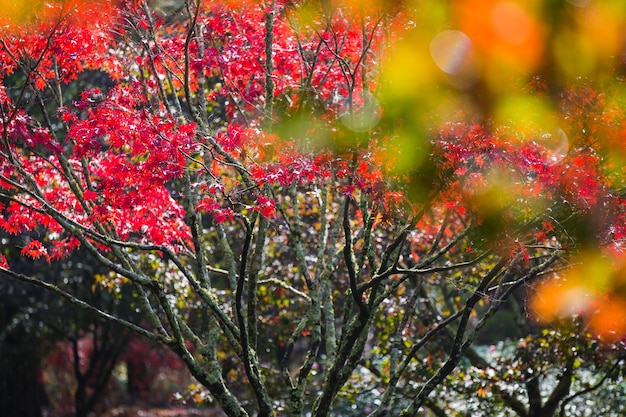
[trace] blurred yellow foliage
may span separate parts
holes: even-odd
[[[29,19],[35,12],[43,7],[43,2],[36,0],[0,0],[0,22],[4,22],[8,21],[13,23],[16,22],[23,22]]]

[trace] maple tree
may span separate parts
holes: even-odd
[[[533,302],[537,316],[546,320],[565,320],[573,314],[582,315],[591,335],[615,346],[626,331],[621,253],[625,230],[621,141],[624,123],[619,80],[623,63],[608,61],[621,47],[614,33],[625,16],[614,1],[598,7],[577,4],[530,6],[515,2],[430,2],[294,1],[184,2],[166,13],[147,1],[64,1],[37,2],[31,11],[0,15],[4,29],[0,45],[0,122],[2,126],[0,161],[1,230],[22,240],[21,256],[56,263],[81,248],[111,272],[98,278],[101,289],[129,286],[144,320],[135,322],[80,299],[60,283],[16,271],[9,250],[0,256],[3,275],[48,289],[102,318],[165,345],[178,355],[211,397],[229,416],[329,415],[338,403],[361,393],[351,390],[365,371],[382,396],[366,410],[371,416],[417,414],[423,407],[437,409],[430,397],[469,353],[479,332],[515,292],[543,281]],[[598,55],[589,54],[582,37],[588,20],[604,33]],[[574,43],[587,63],[572,63],[558,45]],[[80,76],[102,80],[76,92]],[[450,14],[458,30],[449,30]]]

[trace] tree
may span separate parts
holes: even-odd
[[[116,363],[130,336],[128,330],[94,316],[60,298],[19,282],[2,281],[0,304],[3,314],[0,341],[3,360],[0,369],[0,376],[3,386],[2,411],[9,415],[41,415],[42,406],[62,405],[47,396],[44,390],[44,371],[51,371],[41,366],[42,361],[55,368],[55,372],[63,370],[74,378],[69,407],[74,409],[76,416],[86,416],[100,400]],[[95,307],[106,310],[126,319],[133,317],[131,292],[126,294],[122,305],[120,295],[112,291],[93,291],[97,284],[98,272],[103,272],[99,265],[90,264],[83,251],[75,251],[71,257],[47,266],[45,261],[25,259],[12,265],[14,271],[43,279],[58,285],[62,283],[68,291]],[[56,361],[49,354],[62,345],[66,346],[66,355],[56,355]],[[21,245],[20,239],[4,235],[3,240],[17,247]],[[56,386],[53,394],[58,397],[62,389]]]
[[[228,416],[330,415],[332,410],[376,391],[383,395],[360,411],[373,415],[415,416],[423,407],[437,408],[431,397],[470,352],[477,335],[514,293],[549,277],[536,299],[536,311],[544,318],[565,320],[566,313],[578,313],[604,343],[615,343],[625,331],[619,256],[624,234],[623,170],[615,147],[625,119],[619,105],[621,64],[608,61],[622,46],[612,38],[624,17],[616,1],[596,7],[557,2],[530,6],[515,2],[405,2],[313,1],[185,2],[162,15],[144,0],[51,2],[24,15],[6,14],[0,53],[3,87],[0,91],[2,230],[26,239],[20,255],[55,262],[80,247],[110,271],[102,284],[130,287],[145,321],[131,321],[82,300],[61,285],[11,269],[12,258],[2,257],[3,275],[44,288],[101,317],[171,348]],[[92,87],[73,95],[72,83],[85,70],[104,72],[114,83],[109,88]],[[581,39],[587,20],[603,31],[598,55],[588,54]],[[580,298],[567,305],[540,301],[548,294],[565,294],[571,284]],[[563,45],[572,43],[586,55],[587,63],[571,67]],[[588,271],[569,267],[579,260],[599,274],[597,280],[574,279]],[[449,30],[449,15],[459,30]]]
[[[51,316],[41,319],[57,341],[57,348],[61,350],[52,361],[59,368],[68,370],[75,382],[75,388],[72,393],[74,413],[75,417],[86,417],[102,399],[114,369],[130,338],[130,332],[66,302],[62,302],[56,309],[48,308],[46,313]],[[98,275],[92,265],[82,263],[78,253],[74,253],[71,260],[75,262],[59,262],[63,269],[58,275],[63,281],[74,297],[79,297],[90,305],[127,319],[132,318],[132,294],[125,294],[124,304],[120,302],[119,295],[105,290],[96,292],[92,290],[97,284]],[[49,278],[50,282],[57,283],[59,279]]]

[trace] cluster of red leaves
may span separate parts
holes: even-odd
[[[76,112],[66,108],[60,109],[60,116],[67,127],[67,134],[62,143],[46,130],[29,128],[36,123],[20,112],[12,121],[7,135],[14,147],[10,151],[20,162],[21,168],[33,177],[39,190],[36,197],[25,197],[10,203],[4,211],[2,226],[8,233],[23,233],[41,227],[62,237],[62,229],[51,216],[31,209],[41,207],[44,201],[65,217],[82,223],[87,227],[97,224],[112,225],[123,240],[138,234],[139,240],[157,244],[177,244],[188,238],[188,231],[183,220],[185,212],[166,187],[169,182],[181,176],[189,156],[195,149],[195,126],[191,124],[178,124],[166,117],[154,115],[145,111],[142,96],[131,87],[113,88],[106,96],[95,90],[85,91],[74,105]],[[4,159],[4,187],[10,191],[22,178],[14,168],[15,162]],[[24,143],[29,149],[41,145],[50,152],[45,159],[34,153],[30,157],[19,150]],[[66,177],[68,170],[82,175],[72,180],[82,191],[77,193]],[[68,156],[61,153],[70,145],[73,153]],[[33,257],[37,253],[29,249],[25,254]]]
[[[31,80],[38,89],[43,89],[49,81],[61,81],[65,83],[75,80],[80,73],[89,68],[96,68],[109,71],[112,76],[118,73],[118,65],[109,52],[113,36],[112,29],[119,15],[112,2],[95,0],[67,0],[60,2],[45,3],[45,7],[34,7],[26,21],[12,21],[8,19],[3,26],[3,47],[0,53],[0,78],[16,71],[19,61],[30,60],[37,62],[36,72],[30,76]],[[26,8],[28,2],[22,2]]]
[[[184,212],[180,204],[174,200],[166,186],[169,182],[182,176],[188,159],[196,149],[194,124],[179,124],[164,116],[151,114],[145,110],[141,92],[127,86],[112,89],[105,99],[94,107],[82,111],[88,115],[82,120],[77,116],[70,122],[67,138],[74,142],[74,158],[88,158],[89,183],[84,198],[94,204],[89,218],[94,222],[114,224],[123,239],[134,233],[145,235],[149,241],[158,245],[182,241],[188,237],[183,220]]]
[[[282,186],[287,187],[293,184],[307,184],[316,183],[321,184],[331,176],[331,165],[329,159],[326,155],[315,156],[311,155],[302,155],[293,151],[292,153],[280,155],[279,162],[253,166],[251,172],[252,176],[260,185],[267,184]]]
[[[73,104],[82,115],[73,114],[67,109],[61,109],[63,118],[69,127],[67,138],[74,143],[74,156],[78,158],[92,158],[105,152],[109,155],[114,154],[128,160],[126,170],[136,182],[140,176],[145,182],[156,182],[167,181],[181,176],[188,156],[194,152],[197,145],[194,140],[196,125],[189,123],[180,124],[164,116],[148,112],[145,107],[146,103],[138,86],[131,86],[113,88],[101,102],[94,104],[94,97],[98,92],[88,91],[81,94],[82,100]]]
[[[580,145],[581,138],[573,139],[570,149],[557,160],[552,157],[552,151],[530,136],[522,138],[504,129],[488,131],[477,125],[452,124],[446,127],[436,142],[436,149],[441,155],[441,162],[455,173],[446,198],[457,206],[459,202],[480,220],[496,217],[501,221],[519,225],[529,220],[540,218],[547,214],[546,208],[556,209],[563,208],[593,222],[586,226],[604,244],[622,247],[624,200],[613,192],[611,181],[603,169],[604,158],[588,143]],[[545,219],[535,230],[531,237],[540,244],[554,234],[554,223]]]
[[[213,197],[205,197],[200,200],[196,206],[196,210],[205,213],[211,214],[214,220],[219,223],[223,223],[229,220],[233,220],[234,216],[234,211],[229,207],[222,207],[221,203],[217,199]]]
[[[302,11],[313,6],[296,2],[275,2],[273,11],[275,16],[273,32],[274,42],[272,53],[274,73],[275,96],[287,101],[291,105],[297,106],[310,97],[301,97],[302,91],[312,92],[314,100],[322,100],[325,106],[334,108],[338,115],[347,109],[349,96],[353,106],[361,106],[363,84],[355,81],[361,77],[360,71],[367,69],[368,89],[372,92],[376,87],[375,79],[372,75],[376,65],[364,65],[371,56],[362,57],[365,41],[373,51],[379,50],[384,40],[380,27],[381,13],[377,16],[360,16],[349,9],[338,8],[335,13],[330,14],[322,8]],[[236,117],[239,110],[260,112],[265,102],[265,14],[269,9],[261,2],[238,3],[235,7],[229,7],[228,2],[211,2],[197,19],[203,31],[200,38],[193,38],[189,43],[190,71],[189,75],[192,88],[196,88],[199,75],[207,77],[218,77],[225,86],[221,93],[228,101],[229,116]],[[182,78],[183,70],[180,63],[184,61],[185,23],[178,26],[159,29],[162,39],[160,43],[149,44],[147,56],[158,66],[166,65]],[[319,21],[301,21],[302,14],[318,16]],[[363,31],[369,34],[367,38],[363,38]]]

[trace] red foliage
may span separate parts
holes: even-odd
[[[0,129],[0,186],[4,197],[0,228],[10,234],[37,232],[47,237],[30,241],[21,254],[33,259],[59,260],[81,244],[93,245],[104,252],[115,244],[127,248],[155,248],[184,254],[194,250],[195,216],[206,214],[219,224],[232,222],[240,214],[258,213],[268,220],[277,218],[291,188],[314,192],[329,183],[339,198],[365,196],[376,211],[375,222],[395,220],[402,223],[426,206],[437,214],[421,220],[411,254],[437,239],[441,216],[456,215],[448,232],[462,230],[456,223],[489,226],[497,244],[529,258],[526,239],[540,244],[558,234],[545,212],[565,208],[573,213],[594,217],[594,238],[618,252],[626,233],[624,200],[618,191],[619,169],[607,172],[608,154],[624,138],[626,119],[618,103],[612,103],[590,86],[566,86],[555,117],[569,136],[567,151],[561,155],[539,139],[540,131],[517,131],[494,119],[491,123],[452,122],[419,131],[422,160],[409,169],[393,171],[410,145],[394,143],[407,121],[389,120],[382,109],[367,114],[381,88],[377,75],[389,41],[398,38],[406,20],[399,9],[384,7],[384,2],[332,2],[326,7],[308,2],[271,1],[273,14],[267,15],[270,2],[205,2],[191,19],[166,19],[144,7],[144,2],[132,0],[116,2],[83,1],[57,2],[23,22],[11,22],[0,47]],[[59,92],[88,70],[105,73],[113,86],[88,88],[73,97],[63,97]],[[497,30],[466,19],[466,9],[460,6],[461,24],[477,39],[478,51],[486,54],[494,41],[498,50],[509,40],[482,36]],[[532,47],[544,33],[531,19],[524,52],[534,65],[544,51]],[[269,65],[265,44],[268,16],[273,17],[272,61]],[[370,124],[352,123],[359,111],[375,120]],[[520,236],[518,225],[536,222]],[[355,222],[365,222],[363,212],[356,210]],[[412,186],[423,197],[411,201]],[[35,112],[26,97],[42,107]],[[608,143],[597,137],[613,137]]]
[[[380,139],[345,149],[332,142],[345,140],[346,130],[336,128],[336,118],[348,110],[362,108],[366,96],[376,90],[375,65],[367,64],[378,57],[362,54],[366,44],[370,51],[379,51],[389,34],[379,30],[385,15],[377,2],[365,15],[351,14],[349,1],[335,4],[332,11],[317,9],[305,16],[317,16],[312,21],[302,21],[301,5],[276,1],[273,54],[275,97],[294,112],[312,100],[319,103],[329,142],[311,152],[302,137],[280,137],[263,131],[265,96],[264,38],[266,5],[257,1],[235,9],[222,2],[206,4],[197,19],[198,35],[187,40],[188,22],[176,21],[167,24],[159,15],[148,15],[139,2],[106,3],[83,1],[50,7],[46,14],[36,14],[28,25],[14,24],[24,31],[6,32],[0,55],[1,78],[17,71],[20,62],[36,60],[36,67],[29,77],[36,91],[74,80],[86,69],[104,70],[118,83],[107,91],[97,87],[83,91],[70,105],[59,105],[56,116],[67,132],[64,136],[43,126],[2,91],[3,124],[10,151],[25,171],[30,173],[40,190],[6,206],[1,227],[9,233],[27,232],[41,225],[60,236],[51,243],[55,259],[65,252],[59,247],[68,241],[62,227],[45,210],[35,211],[24,206],[41,208],[44,200],[54,211],[87,227],[113,226],[120,238],[181,249],[190,238],[183,201],[171,192],[171,184],[182,177],[188,164],[207,146],[206,133],[193,122],[183,122],[168,102],[154,99],[168,93],[163,88],[181,92],[186,82],[192,94],[197,93],[199,80],[219,80],[206,91],[208,102],[225,104],[227,122],[213,138],[221,151],[241,160],[257,185],[322,184],[334,176],[345,193],[363,192],[380,201],[381,208],[400,207],[401,190],[389,190],[389,141],[384,130],[373,131]],[[515,196],[529,204],[539,198],[566,201],[580,211],[590,211],[611,199],[602,171],[603,158],[590,147],[575,147],[563,160],[552,160],[550,152],[536,141],[502,129],[487,130],[481,125],[450,124],[444,127],[433,143],[439,171],[451,170],[457,180],[448,180],[444,201],[463,216],[467,208],[480,215],[485,206],[478,201],[485,188],[494,187],[490,172],[505,171]],[[221,196],[213,194],[199,198],[195,208],[212,214],[218,223],[233,220],[236,183],[226,177],[216,183],[225,189]],[[590,118],[585,112],[606,106],[594,90],[577,88],[564,96],[563,119],[585,124]],[[24,176],[15,171],[16,161],[2,159],[2,183],[6,190],[18,191]],[[275,216],[274,201],[259,193],[253,206],[266,217]],[[229,169],[215,160],[207,167],[207,175],[219,178]],[[617,108],[602,117],[610,117],[611,124],[621,129],[623,116]],[[586,136],[573,135],[572,141],[596,143]],[[391,30],[400,27],[403,18],[397,13]],[[319,134],[319,126],[309,128],[305,135]],[[314,97],[301,97],[303,84]],[[153,75],[141,81],[137,75],[143,71]],[[536,240],[545,240],[547,235],[539,230]],[[350,161],[356,151],[357,164]]]
[[[129,340],[123,353],[120,360],[126,363],[129,393],[139,398],[144,398],[150,394],[152,384],[160,371],[171,372],[176,372],[181,370],[184,366],[179,358],[171,352],[153,343],[140,338],[134,337]]]
[[[22,249],[21,254],[25,256],[29,257],[33,259],[37,259],[43,257],[49,262],[50,261],[50,257],[47,250],[40,241],[32,239],[29,244]]]

